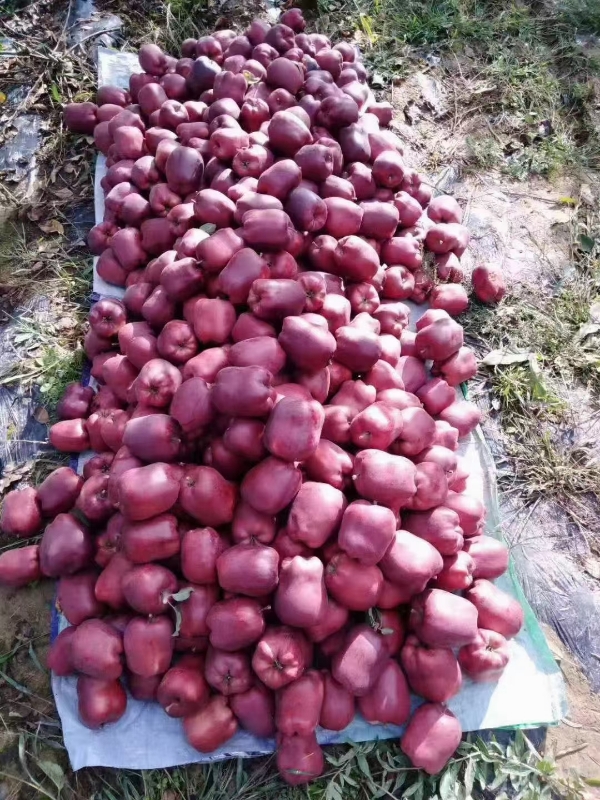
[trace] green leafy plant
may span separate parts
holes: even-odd
[[[411,766],[409,761],[398,749],[397,744],[387,742],[356,744],[340,755],[327,754],[327,761],[334,770],[324,787],[326,800],[335,800],[365,796],[372,798],[395,797],[410,798],[414,800],[470,800],[490,791],[496,799],[513,798],[517,800],[549,800],[557,796],[567,796],[573,800],[583,797],[584,781],[569,783],[558,775],[555,764],[539,754],[521,730],[517,731],[512,742],[504,746],[492,737],[487,741],[470,735],[460,746],[456,755],[439,775],[431,776]]]

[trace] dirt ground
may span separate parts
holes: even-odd
[[[548,750],[558,762],[564,771],[595,778],[600,772],[600,700],[599,695],[591,691],[589,684],[578,665],[566,650],[553,630],[546,625],[544,631],[550,646],[561,668],[565,682],[569,706],[569,713],[562,723],[548,731],[547,746]]]
[[[406,142],[407,161],[427,173],[436,187],[451,193],[462,203],[473,239],[464,261],[468,271],[480,261],[502,264],[513,290],[534,300],[543,289],[552,290],[571,270],[576,209],[597,207],[600,190],[600,176],[589,169],[584,178],[567,173],[549,180],[532,175],[525,184],[496,168],[467,169],[469,140],[489,129],[489,120],[463,104],[465,92],[486,92],[484,82],[479,86],[463,77],[465,65],[457,57],[432,64],[422,57],[413,59],[407,76],[395,82],[388,92],[397,114],[392,126]],[[41,670],[47,645],[53,587],[47,582],[17,593],[0,589],[0,763],[0,797],[12,798],[31,791],[32,784],[26,773],[21,787],[5,775],[22,774],[29,757],[66,765],[65,758],[55,744],[59,734],[46,671]],[[578,663],[549,627],[546,634],[565,677],[570,711],[567,719],[548,732],[548,751],[553,754],[562,771],[593,779],[600,779],[600,701]],[[596,563],[599,547],[600,514],[591,498],[585,495],[583,535],[588,547],[569,558],[579,566]],[[578,422],[569,433],[574,438],[590,439],[590,421],[597,422],[595,399],[589,392],[568,387],[567,398],[578,415]],[[490,412],[486,430],[502,450],[503,435],[497,419],[494,390],[484,378],[473,389]],[[61,32],[67,3],[40,3],[41,13],[55,18],[54,34]],[[15,184],[4,179],[0,205],[11,210]],[[70,211],[68,200],[58,213],[44,205],[43,220],[46,225],[50,218],[65,220]],[[600,570],[589,569],[589,591],[597,595],[600,588]],[[108,8],[130,22],[136,14],[116,2]],[[12,464],[5,464],[0,476],[0,489],[9,488]],[[89,207],[90,185],[76,197]],[[30,221],[36,203],[21,202]],[[90,181],[90,163],[84,172],[77,171],[77,179]],[[0,35],[9,35],[19,27],[12,22],[8,29],[0,27]],[[530,508],[528,499],[519,495],[521,507]],[[235,19],[236,10],[227,7],[228,19]],[[4,91],[2,65],[0,59],[0,91]],[[365,45],[364,34],[356,33],[357,43]],[[37,191],[46,192],[48,184],[41,181]],[[592,788],[586,790],[591,797],[597,791]],[[22,759],[18,756],[20,738]],[[59,161],[51,167],[60,169]]]

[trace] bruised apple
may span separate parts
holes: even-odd
[[[444,568],[437,576],[435,580],[435,587],[451,592],[465,590],[470,587],[473,582],[473,576],[474,562],[471,556],[463,550],[452,556],[444,558]]]
[[[459,515],[452,509],[442,506],[423,512],[413,512],[403,515],[403,524],[406,530],[431,544],[444,556],[449,556],[453,555],[462,549],[464,538]]]
[[[222,368],[218,373],[212,393],[212,402],[219,412],[234,417],[261,417],[267,415],[273,407],[274,392],[271,385],[272,374],[262,367],[254,366],[232,367]]]
[[[477,579],[481,578],[492,580],[503,574],[508,569],[509,557],[509,550],[502,542],[490,536],[478,535],[465,540],[464,549],[474,561],[473,578]]]
[[[128,623],[123,636],[123,645],[127,666],[130,671],[142,677],[149,677],[167,672],[172,658],[174,643],[174,626],[170,619],[164,615],[146,618],[135,617]]]
[[[349,618],[349,611],[328,595],[326,605],[317,623],[306,629],[306,633],[309,639],[314,642],[321,642],[330,636],[344,628]]]
[[[228,543],[225,537],[213,528],[207,527],[205,528],[193,528],[186,531],[183,536],[181,544],[181,568],[186,579],[196,584],[217,584],[217,561],[219,557],[228,547]]]
[[[353,479],[356,490],[364,498],[386,506],[395,511],[405,505],[416,492],[415,478],[416,474],[415,466],[406,458],[390,454],[374,449],[367,449],[359,452],[355,458]]]
[[[287,525],[287,532],[293,540],[301,542],[314,549],[321,547],[337,531],[344,517],[347,502],[343,493],[329,484],[308,480],[303,483],[290,508]],[[319,509],[319,515],[314,514],[315,508]]]
[[[366,565],[375,565],[381,560],[392,541],[396,528],[396,519],[394,513],[384,506],[379,506],[366,501],[358,500],[351,503],[346,509],[341,520],[341,524],[338,536],[339,546],[351,557],[357,559]]]
[[[46,663],[47,667],[56,675],[62,677],[74,674],[75,669],[72,662],[71,649],[72,638],[76,629],[74,626],[69,626],[61,631],[52,642],[47,656]]]
[[[219,597],[218,587],[214,585],[198,585],[181,583],[179,589],[184,595],[189,593],[187,599],[180,601],[178,605],[180,620],[179,634],[182,639],[192,642],[196,645],[205,644],[209,631],[207,619],[210,611],[217,601]]]
[[[302,481],[301,471],[292,463],[271,456],[263,460],[249,471],[242,481],[240,490],[242,498],[259,512],[271,515],[277,514],[290,504],[299,491]]]
[[[121,676],[123,668],[122,661],[123,643],[121,634],[105,622],[98,619],[89,619],[82,622],[75,630],[70,642],[70,658],[74,670],[90,677],[108,680],[116,680]]]
[[[143,702],[156,701],[158,689],[162,676],[158,675],[147,677],[140,676],[130,672],[127,676],[127,687],[132,697]]]
[[[264,432],[264,444],[271,454],[285,461],[295,462],[303,460],[312,455],[319,441],[324,420],[324,414],[322,406],[315,401],[308,401],[290,398],[285,398],[278,402],[270,414]]]
[[[90,405],[94,395],[92,387],[85,387],[78,383],[72,383],[67,386],[63,395],[57,406],[56,412],[60,420],[84,418],[88,416]]]
[[[343,489],[350,483],[353,470],[353,457],[335,443],[325,439],[321,439],[312,455],[304,461],[303,468],[311,481],[320,481],[330,485],[339,490]]]
[[[177,579],[173,572],[158,564],[144,564],[142,565],[134,566],[126,571],[121,580],[122,591],[127,604],[138,613],[146,615],[158,615],[167,613],[169,608],[167,601],[171,595],[177,591]]]
[[[75,503],[83,485],[83,479],[79,476],[69,467],[60,467],[51,473],[40,485],[37,490],[37,497],[41,511],[44,516],[54,517],[58,514],[70,511]]]
[[[121,544],[124,553],[129,560],[135,564],[156,561],[162,561],[178,554],[180,550],[180,538],[176,517],[171,514],[158,514],[150,519],[141,521],[127,521],[123,524]]]
[[[0,584],[15,588],[20,588],[41,578],[42,576],[39,560],[39,545],[30,545],[21,548],[8,550],[0,554]]]
[[[207,526],[216,527],[230,523],[233,518],[237,497],[237,486],[224,478],[219,472],[211,467],[205,466],[188,465],[185,469],[181,478],[179,497],[179,502],[184,511],[194,519]]]
[[[116,488],[117,498],[117,504],[122,514],[130,520],[137,521],[145,520],[167,511],[174,505],[179,495],[180,487],[180,476],[177,468],[163,462],[157,462],[143,467],[127,470],[120,478]]]
[[[400,530],[394,533],[392,542],[378,565],[385,579],[398,587],[401,602],[408,602],[415,595],[424,590],[429,581],[443,570],[443,561],[441,555],[430,543],[406,531]]]
[[[251,543],[255,541],[265,544],[269,544],[275,539],[276,533],[276,517],[260,513],[254,509],[247,503],[240,501],[237,505],[231,529],[232,537],[236,543]]]
[[[356,611],[365,611],[377,604],[383,581],[382,571],[376,565],[367,565],[350,557],[345,553],[339,552],[328,561],[325,573],[325,584],[329,593],[333,596],[335,600],[348,609]]]
[[[503,297],[506,291],[506,283],[500,267],[493,265],[479,265],[473,270],[472,277],[473,290],[476,296],[482,303],[491,304],[498,303]]]
[[[127,572],[132,569],[133,565],[121,552],[117,552],[115,549],[111,550],[113,546],[109,544],[107,548],[109,559],[96,581],[94,588],[94,592],[97,600],[115,610],[120,610],[126,607],[127,603],[124,594],[122,583]],[[97,555],[97,562],[100,560]]]
[[[81,571],[75,575],[62,577],[58,583],[56,603],[61,612],[72,625],[80,625],[85,619],[97,618],[103,615],[105,608],[95,595],[95,584],[98,576],[96,571]]]
[[[93,558],[94,548],[92,536],[88,528],[72,514],[60,514],[45,529],[40,545],[39,553],[41,570],[44,575],[51,577],[58,577],[72,574],[89,565]]]

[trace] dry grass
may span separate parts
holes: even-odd
[[[600,219],[586,207],[577,207],[571,227],[572,265],[567,278],[557,278],[548,290],[522,286],[496,309],[475,305],[463,321],[465,331],[481,354],[494,350],[500,362],[482,369],[483,388],[490,393],[492,412],[500,426],[502,444],[512,465],[519,489],[525,497],[553,498],[577,517],[586,509],[595,509],[594,497],[600,492],[600,462],[596,445],[595,425],[600,410]],[[511,354],[524,354],[516,363]]]

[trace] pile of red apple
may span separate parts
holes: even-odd
[[[58,579],[58,606],[70,624],[51,645],[49,664],[56,675],[77,675],[80,720],[92,729],[119,720],[128,697],[160,703],[168,715],[181,718],[188,742],[203,753],[224,745],[240,727],[260,737],[276,736],[278,769],[289,784],[306,783],[324,771],[315,729],[343,730],[359,711],[369,723],[408,725],[400,744],[415,766],[436,774],[453,754],[462,736],[459,722],[444,704],[461,689],[463,674],[476,681],[497,681],[509,658],[507,639],[517,634],[524,618],[519,604],[490,582],[506,570],[509,556],[503,544],[483,534],[485,507],[466,492],[468,473],[455,450],[481,419],[477,407],[457,397],[456,387],[476,374],[476,361],[454,317],[468,307],[460,260],[469,238],[455,199],[436,196],[403,160],[400,140],[387,128],[393,108],[375,101],[353,46],[305,32],[301,12],[291,8],[275,26],[256,20],[242,36],[228,30],[184,43],[179,61],[150,44],[140,48],[141,74],[131,76],[129,93],[112,86],[99,88],[97,102],[67,106],[65,123],[76,132],[91,134],[107,158],[105,219],[88,236],[103,280],[125,288],[123,300],[103,298],[92,307],[85,345],[99,389],[69,385],[49,435],[53,446],[66,453],[94,452],[80,476],[66,466],[56,470],[38,487],[8,493],[0,521],[4,534],[29,538],[43,530],[41,541],[0,555],[0,581],[16,588],[45,576]],[[491,302],[503,295],[501,275],[482,266],[477,274],[478,297]],[[431,305],[410,332],[407,299]],[[410,691],[427,701],[410,717]]]

